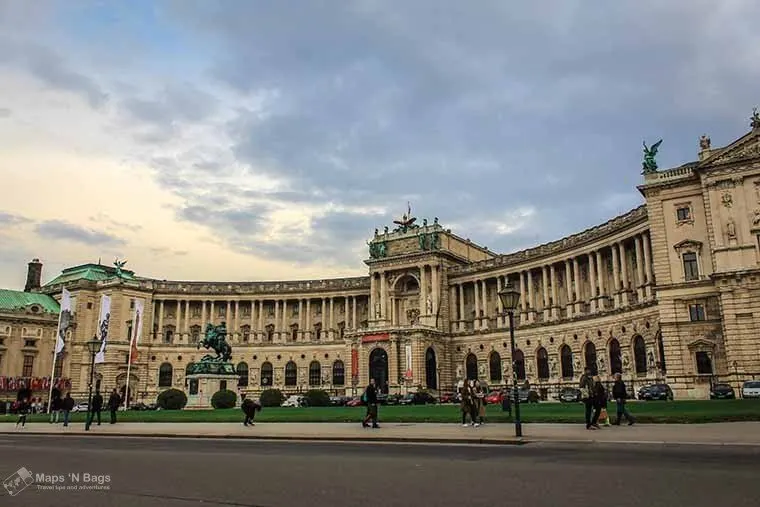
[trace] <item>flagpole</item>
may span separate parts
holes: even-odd
[[[63,301],[63,292],[61,298],[61,303],[59,306],[59,316],[57,328],[55,341],[53,349],[53,357],[51,374],[51,378],[49,390],[49,394],[47,408],[47,412],[48,416],[50,413],[52,402],[52,393],[55,380],[54,373],[55,375],[55,369],[58,353],[55,351],[58,347],[58,341],[60,338],[62,317],[63,313],[62,305]]]

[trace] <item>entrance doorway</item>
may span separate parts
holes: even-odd
[[[435,351],[431,347],[427,349],[425,358],[426,380],[426,385],[427,389],[436,390],[438,389],[437,380],[437,363]]]
[[[381,348],[376,348],[370,353],[369,360],[369,372],[370,378],[374,379],[377,387],[382,393],[388,393],[388,379],[389,375],[388,370],[388,356],[386,351]]]

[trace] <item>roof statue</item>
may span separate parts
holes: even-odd
[[[658,166],[657,165],[655,158],[658,152],[660,146],[663,140],[661,139],[649,148],[647,146],[645,140],[643,143],[644,151],[643,149],[644,154],[643,169],[642,174],[649,174],[657,171]]]
[[[755,129],[759,129],[760,127],[760,113],[758,113],[758,108],[754,106],[752,115],[750,119],[750,125],[753,130]]]
[[[125,260],[120,261],[119,259],[115,259],[114,263],[113,263],[116,268],[116,276],[119,278],[123,278],[124,274],[122,268],[126,265],[127,261]]]
[[[711,141],[710,137],[706,135],[702,135],[699,141],[699,145],[702,151],[703,150],[709,150],[711,146]]]
[[[400,232],[404,233],[412,229],[420,227],[415,225],[416,217],[412,216],[410,203],[408,201],[408,206],[407,213],[404,214],[400,220],[394,220],[393,223],[399,225],[393,232]]]

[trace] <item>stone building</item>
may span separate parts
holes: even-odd
[[[464,239],[434,220],[416,220],[409,211],[390,229],[376,230],[369,243],[368,276],[323,280],[267,282],[202,282],[154,280],[94,263],[69,268],[39,290],[39,297],[58,297],[65,286],[73,296],[74,323],[62,371],[78,393],[86,389],[89,360],[84,343],[95,334],[101,294],[111,296],[111,327],[106,362],[97,366],[97,379],[108,389],[126,384],[128,345],[134,301],[142,299],[146,307],[138,360],[131,368],[130,388],[136,398],[151,402],[160,390],[170,387],[186,389],[185,370],[205,353],[195,347],[207,323],[226,323],[242,391],[256,393],[272,385],[290,393],[317,387],[336,393],[354,394],[372,378],[391,393],[424,388],[450,392],[458,378],[478,378],[498,387],[512,374],[511,365],[545,397],[552,398],[561,386],[576,385],[585,365],[609,380],[613,372],[621,372],[631,388],[657,381],[669,382],[677,398],[707,398],[711,382],[726,381],[737,387],[744,379],[760,377],[760,120],[755,113],[750,133],[723,148],[711,148],[709,139],[702,137],[698,160],[666,171],[646,166],[640,190],[646,203],[601,225],[534,248],[502,255]],[[510,358],[508,319],[496,293],[508,283],[521,291],[520,305],[515,315],[516,357]],[[43,329],[43,341],[56,324],[52,316]]]

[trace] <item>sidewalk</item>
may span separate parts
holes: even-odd
[[[396,423],[381,424],[381,429],[364,429],[357,423],[258,423],[253,427],[245,427],[240,423],[120,423],[113,425],[92,426],[89,432],[85,432],[83,423],[73,423],[66,429],[61,424],[31,423],[23,430],[15,429],[14,423],[2,422],[0,426],[0,435],[17,434],[63,435],[67,434],[145,437],[226,438],[244,438],[278,440],[329,441],[349,441],[472,444],[523,444],[535,442],[573,443],[682,444],[760,446],[760,422],[746,422],[703,424],[638,424],[633,426],[607,427],[594,431],[586,430],[583,424],[523,424],[523,439],[514,438],[514,425],[505,423],[488,424],[477,428],[460,426],[456,424]]]

